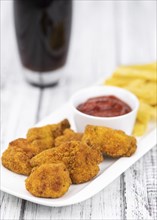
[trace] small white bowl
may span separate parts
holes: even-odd
[[[138,109],[139,107],[139,102],[136,96],[132,93],[124,89],[112,86],[93,86],[95,87],[90,87],[79,91],[72,96],[70,100],[71,105],[74,119],[77,131],[79,132],[83,132],[87,124],[88,125],[93,125],[110,127],[114,129],[122,130],[129,135],[132,133],[136,118]],[[131,107],[132,111],[126,114],[120,116],[108,117],[100,117],[88,115],[77,110],[77,106],[82,103],[86,101],[87,101],[87,99],[99,96],[105,96],[112,95],[113,95],[117,97],[126,103]]]

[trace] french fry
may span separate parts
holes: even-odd
[[[150,111],[152,121],[153,120],[157,120],[157,105],[155,106],[150,106]]]
[[[154,63],[150,63],[141,65],[134,65],[126,66],[122,66],[120,67],[125,67],[138,70],[142,70],[147,71],[145,70],[150,71],[156,71],[157,67],[157,62],[152,62]]]
[[[156,83],[152,82],[148,82],[141,80],[136,80],[134,81],[127,86],[125,88],[132,92],[140,99],[151,105],[156,105],[157,103],[157,95],[156,91],[157,93]]]
[[[141,136],[146,132],[148,125],[148,123],[144,123],[146,124],[140,122],[137,120],[134,127],[133,131],[133,135],[136,136]]]
[[[151,117],[151,112],[150,111],[151,107],[146,103],[145,103],[142,101],[140,101],[140,104],[139,109],[137,115],[137,119],[140,123],[147,124],[149,121]]]
[[[146,69],[148,70],[142,69],[137,69],[130,67],[123,66],[118,68],[117,68],[113,74],[115,75],[113,76],[120,77],[134,79],[142,79],[156,82],[157,81],[156,70],[157,69]]]
[[[104,82],[105,85],[109,85],[121,87],[126,89],[130,91],[136,95],[140,101],[140,106],[138,111],[137,118],[134,129],[133,133],[138,136],[139,136],[143,135],[147,128],[150,120],[156,120],[157,118],[157,64],[156,62],[148,64],[142,65],[125,66],[121,66],[114,71],[113,75]]]

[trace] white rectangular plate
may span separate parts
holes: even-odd
[[[156,144],[156,129],[154,125],[150,125],[149,131],[143,136],[138,140],[138,147],[136,153],[132,156],[128,158],[123,157],[119,159],[105,159],[100,165],[100,171],[98,175],[92,180],[86,183],[81,184],[77,185],[71,185],[69,191],[62,197],[57,199],[53,199],[39,198],[32,196],[25,188],[25,181],[26,177],[21,175],[16,174],[8,170],[1,165],[1,173],[2,177],[1,186],[1,190],[8,193],[23,199],[39,204],[54,207],[65,206],[81,202],[91,197],[100,191],[108,185],[126,170],[147,152]],[[75,129],[75,125],[72,117],[71,110],[69,103],[63,106],[58,110],[54,112],[39,123],[35,126],[40,126],[52,123],[57,123],[65,118],[69,119],[73,129]]]

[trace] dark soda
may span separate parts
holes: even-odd
[[[72,10],[72,0],[14,0],[14,8],[15,26],[18,46],[21,60],[23,65],[30,70],[40,72],[44,75],[44,72],[55,70],[61,67],[65,64],[69,45],[70,33],[71,28]]]

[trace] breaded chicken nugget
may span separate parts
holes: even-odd
[[[32,167],[30,165],[30,159],[41,151],[39,149],[37,146],[33,146],[29,143],[28,143],[27,139],[21,138],[19,138],[9,143],[8,149],[3,153],[2,158],[2,163],[5,167],[14,172],[25,175],[29,175],[31,171]]]
[[[57,137],[63,134],[63,132],[65,129],[70,127],[69,121],[66,119],[57,124],[48,125],[41,127],[37,127],[29,129],[27,135],[27,140],[30,144],[31,142],[32,147],[40,149],[39,150],[39,152],[42,152],[44,150],[54,147],[54,142]]]
[[[34,169],[30,175],[25,181],[26,189],[32,194],[37,197],[53,198],[57,198],[63,196],[68,190],[71,184],[71,180],[69,176],[69,173],[66,167],[63,163],[59,163],[55,164],[51,163],[53,164],[44,164],[39,167]]]
[[[137,147],[136,144],[136,140],[134,137],[126,135],[123,131],[119,130],[115,130],[107,127],[97,126],[88,125],[85,130],[82,140],[83,143],[85,143],[95,149],[97,149],[103,153],[109,156],[114,158],[122,156],[130,156],[135,152]]]
[[[55,148],[49,149],[37,155],[33,158],[31,159],[31,163],[32,167],[36,166],[40,166],[41,164],[48,163],[52,163],[61,161],[64,162],[68,169],[73,183],[80,183],[88,181],[98,174],[99,168],[97,164],[101,162],[103,160],[102,155],[98,151],[91,148],[85,144],[83,144],[79,141],[72,141],[70,142],[66,142]]]
[[[32,158],[33,154],[31,152],[27,152],[23,149],[19,147],[10,147],[5,151],[4,152],[2,156],[2,162],[3,166],[12,171],[16,173],[25,175],[29,175],[32,169],[31,165],[30,164],[30,159]]]
[[[66,129],[63,133],[63,135],[56,138],[55,141],[55,145],[56,147],[62,144],[63,143],[70,141],[81,141],[83,134],[81,133],[77,133],[75,132],[71,129]]]
[[[21,138],[15,140],[9,143],[8,149],[3,153],[2,158],[2,164],[7,168],[12,171],[20,174],[27,175],[31,172],[30,159],[34,156],[46,149],[52,147],[54,147],[54,142],[55,138],[62,134],[65,129],[70,127],[69,121],[66,119],[57,124],[49,125],[38,128],[33,128],[29,130],[27,135],[27,139]]]
[[[32,154],[32,157],[41,152],[40,151],[40,150],[38,146],[36,146],[30,145],[32,144],[28,142],[27,139],[23,138],[20,138],[16,139],[11,142],[10,142],[8,147],[11,148],[9,147],[15,148],[19,148],[23,149],[26,153],[28,153]]]

